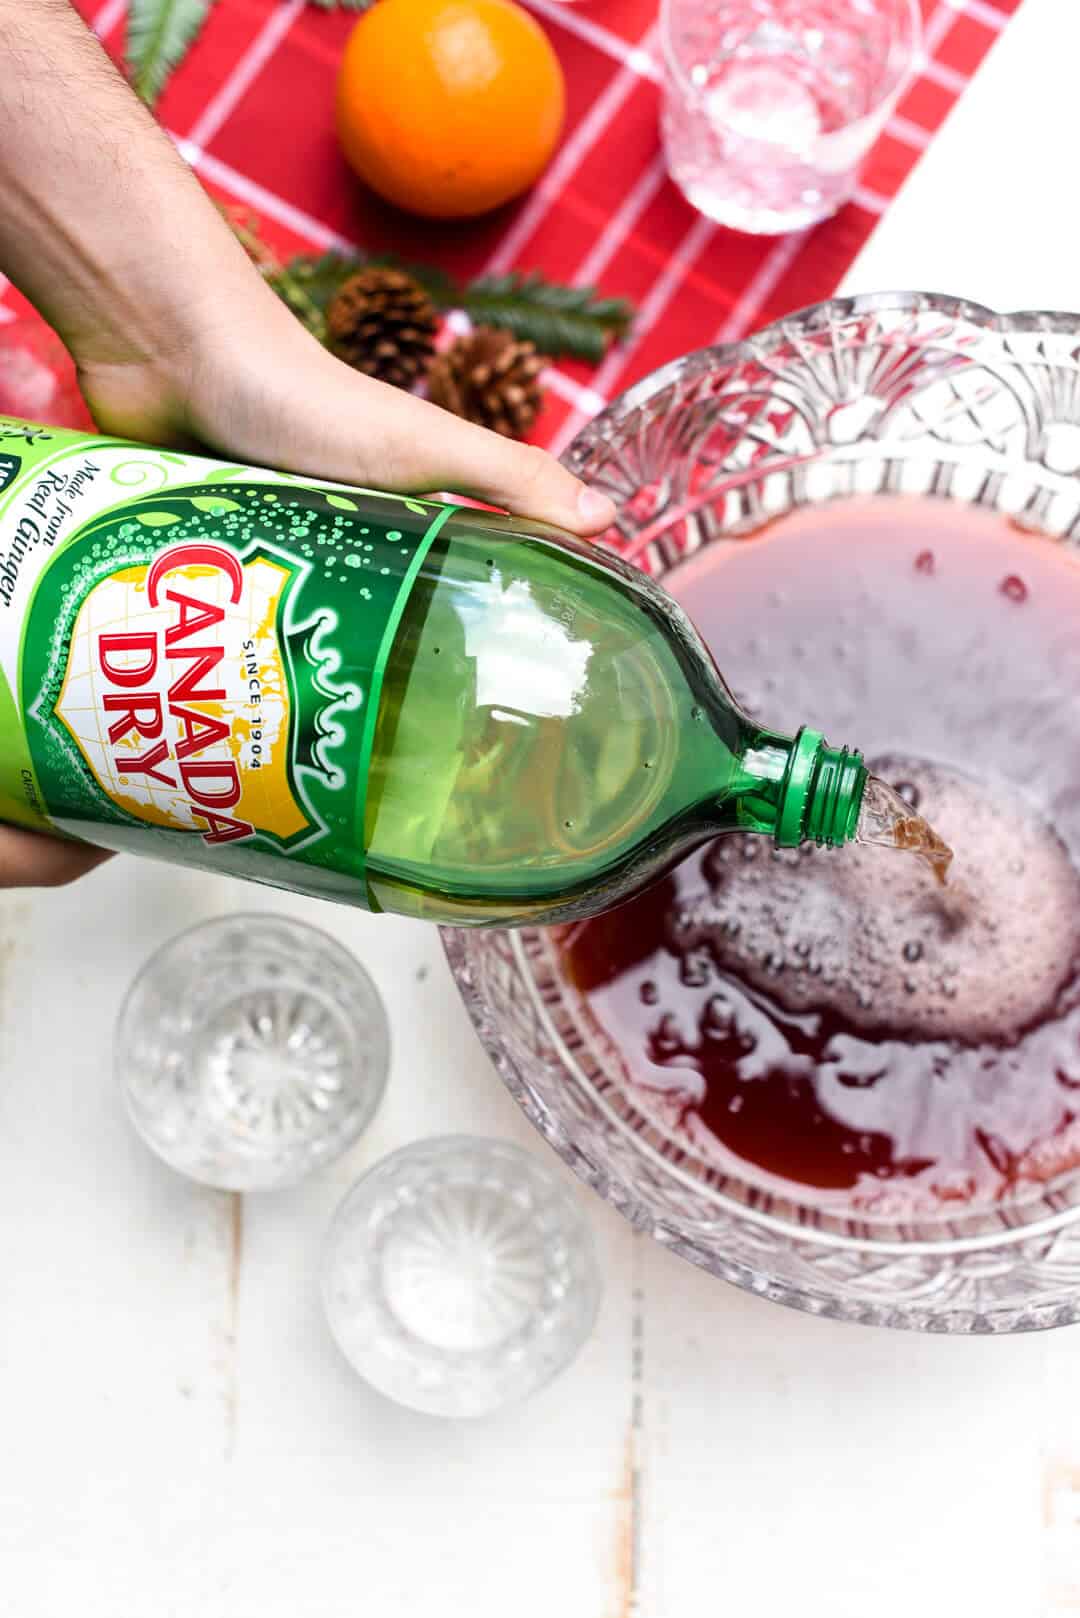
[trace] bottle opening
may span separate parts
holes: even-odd
[[[799,732],[793,748],[783,789],[776,836],[777,846],[794,847],[808,840],[826,846],[840,846],[855,838],[868,775],[861,754],[846,748],[835,749],[828,746],[819,732],[804,728]]]

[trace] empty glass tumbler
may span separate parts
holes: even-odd
[[[694,207],[710,218],[742,232],[776,234],[807,227],[837,211],[854,193],[860,164],[887,121],[916,63],[922,29],[917,0],[661,0],[661,29],[665,61],[662,132],[670,175]]]
[[[139,1134],[166,1163],[195,1180],[228,1190],[249,1191],[289,1185],[344,1152],[370,1122],[385,1087],[389,1056],[388,1026],[381,1001],[366,972],[345,948],[316,928],[278,916],[240,914],[214,920],[181,934],[151,957],[128,993],[117,1024],[114,1060],[129,1112]]]
[[[339,1208],[328,1239],[323,1266],[323,1295],[332,1333],[356,1371],[389,1398],[427,1413],[451,1417],[477,1417],[535,1391],[570,1363],[590,1333],[598,1305],[601,1284],[590,1231],[574,1196],[532,1155],[501,1142],[447,1136],[411,1145],[379,1163],[360,1180]]]

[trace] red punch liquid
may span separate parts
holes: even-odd
[[[708,549],[667,580],[704,635],[742,704],[753,714],[790,730],[808,718],[832,740],[859,742],[872,769],[897,788],[956,851],[946,887],[917,859],[878,848],[777,851],[764,839],[729,835],[692,857],[663,884],[613,913],[560,932],[561,965],[601,1035],[617,1046],[634,1099],[670,1132],[688,1139],[712,1161],[797,1200],[894,1216],[1012,1196],[1080,1164],[1080,560],[1064,547],[1023,533],[1006,519],[930,501],[880,500],[839,505],[785,519],[749,541]]]

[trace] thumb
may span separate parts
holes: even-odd
[[[615,522],[615,503],[578,480],[552,456],[536,446],[522,444],[465,421],[438,406],[354,371],[305,337],[300,348],[273,346],[253,376],[250,358],[229,377],[218,364],[212,407],[199,411],[198,429],[205,440],[240,458],[248,456],[298,472],[398,492],[462,494],[522,516],[550,523],[583,537],[598,534]]]
[[[524,444],[463,420],[438,406],[359,376],[355,381],[370,384],[365,395],[376,389],[391,396],[378,401],[378,412],[382,420],[382,443],[377,464],[383,469],[381,484],[402,490],[445,490],[464,494],[511,512],[553,524],[578,535],[595,535],[612,525],[617,513],[611,499],[581,482],[554,457],[537,446]]]

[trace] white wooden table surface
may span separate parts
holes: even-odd
[[[683,1618],[732,1612],[760,1618],[903,1618],[960,1612],[986,1618],[1061,1618],[1080,1609],[1080,1331],[992,1341],[919,1338],[806,1319],[725,1287],[638,1238],[594,1198],[586,1199],[607,1269],[606,1297],[595,1336],[571,1371],[527,1405],[483,1423],[452,1425],[399,1410],[355,1380],[330,1341],[317,1304],[316,1264],[331,1208],[364,1167],[411,1138],[452,1130],[493,1133],[546,1153],[495,1080],[456,997],[434,932],[125,859],[65,893],[0,896],[0,1618],[503,1618]],[[329,1176],[288,1194],[242,1200],[187,1185],[153,1160],[130,1133],[110,1077],[110,1032],[121,995],[148,953],[184,925],[240,907],[305,914],[341,937],[369,966],[389,1009],[394,1041],[391,1085],[376,1124]],[[1080,219],[1072,170],[1080,95],[1080,0],[1028,0],[848,279],[846,291],[908,286],[960,293],[1002,307],[1080,307]]]

